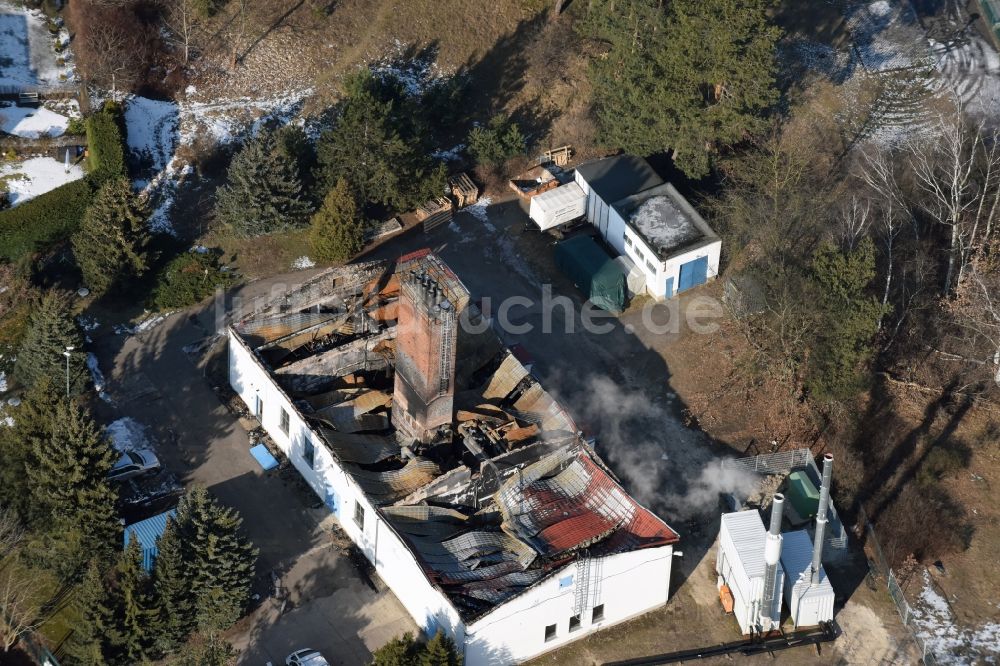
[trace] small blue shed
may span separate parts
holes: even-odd
[[[173,518],[176,512],[173,509],[127,526],[124,531],[124,545],[126,549],[133,534],[138,541],[142,552],[143,568],[148,572],[152,570],[153,564],[158,553],[158,539],[164,533],[168,518]]]

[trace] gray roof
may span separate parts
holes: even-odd
[[[629,155],[621,155],[586,163],[578,166],[576,170],[602,200],[609,205],[621,199],[663,183],[662,179],[652,168],[645,159]]]
[[[641,237],[660,259],[666,259],[704,243],[717,241],[718,237],[701,216],[671,184],[666,183],[633,195],[612,204],[633,231]]]

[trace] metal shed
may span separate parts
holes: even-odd
[[[126,527],[124,531],[124,545],[127,549],[130,540],[133,536],[137,539],[142,550],[143,567],[147,572],[152,570],[153,564],[158,553],[158,539],[164,533],[168,518],[173,518],[177,511],[171,510],[133,524]]]
[[[759,513],[755,510],[722,514],[716,567],[719,589],[726,585],[732,594],[734,614],[744,635],[776,629],[779,623],[781,604],[781,594],[774,594],[774,602],[771,609],[763,609],[762,602],[765,595],[765,576],[766,572],[765,545],[767,534]],[[776,586],[777,590],[783,589],[784,573],[779,563],[777,570]],[[775,618],[771,626],[762,626],[765,617]]]
[[[783,547],[781,554],[781,563],[786,573],[784,585],[784,596],[796,628],[816,626],[823,622],[833,621],[835,596],[834,590],[821,564],[818,583],[813,584],[811,563],[813,554],[813,542],[806,530],[799,530],[782,534]]]
[[[584,216],[586,212],[587,196],[576,182],[572,182],[536,196],[532,198],[529,208],[529,217],[544,231]]]

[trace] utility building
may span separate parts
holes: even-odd
[[[571,416],[537,381],[484,320],[460,281],[436,255],[424,250],[389,264],[375,262],[329,269],[295,291],[285,294],[229,328],[229,383],[426,634],[442,631],[454,640],[467,665],[517,663],[664,605],[668,598],[676,532],[627,493],[581,435]],[[472,325],[457,327],[459,314]]]
[[[646,293],[658,299],[665,299],[702,284],[718,275],[721,240],[698,213],[671,184],[663,182],[645,160],[634,156],[622,155],[580,165],[576,169],[575,181],[587,198],[586,217],[599,231],[602,237],[618,254],[627,257],[644,279]]]

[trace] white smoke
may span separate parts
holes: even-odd
[[[627,490],[643,504],[657,512],[668,522],[715,514],[719,511],[718,494],[732,492],[745,497],[757,487],[759,480],[754,474],[722,466],[722,458],[713,451],[713,443],[705,433],[684,424],[678,409],[670,404],[670,398],[664,395],[658,401],[636,391],[623,390],[619,383],[607,377],[591,379],[586,388],[587,396],[572,402],[585,404],[586,408],[580,415],[595,432],[598,450],[621,479]]]

